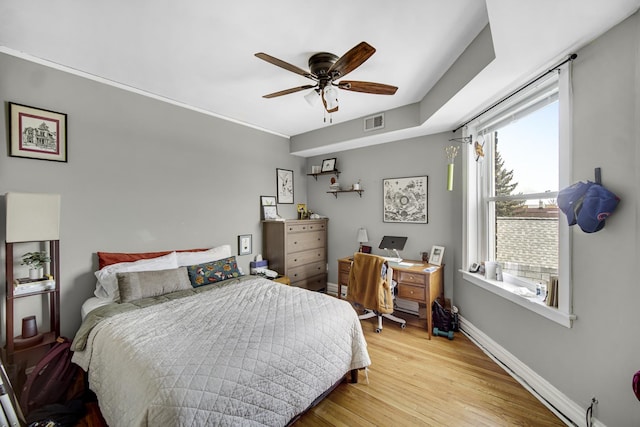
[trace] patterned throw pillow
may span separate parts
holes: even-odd
[[[197,287],[241,276],[236,260],[235,256],[231,256],[231,257],[219,260],[191,266],[187,267],[190,281],[193,287]]]

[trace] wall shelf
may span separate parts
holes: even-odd
[[[338,170],[334,170],[332,171],[328,171],[316,173],[310,173],[306,175],[309,176],[313,176],[316,181],[317,181],[317,177],[320,175],[334,175],[337,177],[339,177],[340,171]]]
[[[362,197],[362,193],[365,191],[361,189],[362,190],[343,190],[331,191],[327,191],[327,193],[333,194],[336,199],[337,199],[338,195],[338,193],[349,193],[353,192],[358,193],[360,197]]]

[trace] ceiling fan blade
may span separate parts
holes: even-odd
[[[338,82],[338,87],[341,89],[357,92],[369,93],[373,94],[386,95],[391,95],[395,94],[398,88],[394,86],[383,84],[370,82],[358,81],[343,81]]]
[[[308,71],[302,69],[294,65],[288,63],[265,53],[260,52],[255,54],[255,56],[265,61],[289,71],[290,71],[308,78],[317,81],[317,77],[312,74]]]
[[[337,60],[331,67],[327,73],[335,79],[344,76],[358,67],[374,54],[376,50],[369,44],[363,41],[354,47]]]
[[[276,92],[269,94],[263,96],[263,98],[272,98],[297,92],[308,89],[314,88],[318,85],[303,85],[305,86],[301,86],[288,89]]]

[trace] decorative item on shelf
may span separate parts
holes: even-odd
[[[297,206],[298,219],[302,220],[303,219],[308,219],[308,213],[306,204],[302,203],[298,203]]]
[[[360,227],[357,233],[357,240],[359,244],[359,252],[363,252],[363,243],[367,243],[368,241],[368,236],[366,228]]]
[[[445,249],[446,248],[442,246],[438,246],[434,245],[435,246],[432,246],[431,252],[429,256],[429,263],[433,265],[438,265],[439,267],[442,263]]]
[[[38,343],[43,340],[44,334],[38,332],[37,324],[35,315],[31,315],[26,317],[22,319],[22,334],[14,338],[15,347],[19,348]]]
[[[312,168],[312,174],[318,174],[322,172],[322,167],[319,165],[314,165],[310,168]]]
[[[330,172],[335,170],[336,168],[336,158],[329,158],[331,159],[327,159],[323,160],[321,168],[321,172]]]
[[[22,256],[22,261],[21,265],[25,265],[29,266],[29,278],[34,280],[38,279],[42,279],[44,276],[44,268],[45,264],[48,264],[51,260],[49,256],[46,252],[42,251],[38,251],[36,252],[28,252]]]
[[[455,158],[458,154],[459,146],[450,146],[445,148],[448,160],[447,186],[447,191],[453,191],[453,184],[454,162]]]
[[[359,179],[358,182],[353,184],[352,190],[357,191],[361,190],[361,182]]]
[[[335,177],[332,177],[330,183],[331,181],[330,187],[330,191],[340,191],[340,185],[338,181]]]

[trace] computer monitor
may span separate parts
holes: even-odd
[[[403,250],[406,243],[407,237],[397,236],[383,236],[383,238],[379,245],[379,249],[383,249],[389,251],[393,251],[397,257],[385,257],[388,261],[393,262],[400,262],[403,260],[400,256],[399,251]]]
[[[403,250],[407,240],[407,237],[395,236],[383,236],[383,238],[379,245],[379,249],[392,250],[396,250],[400,251]]]

